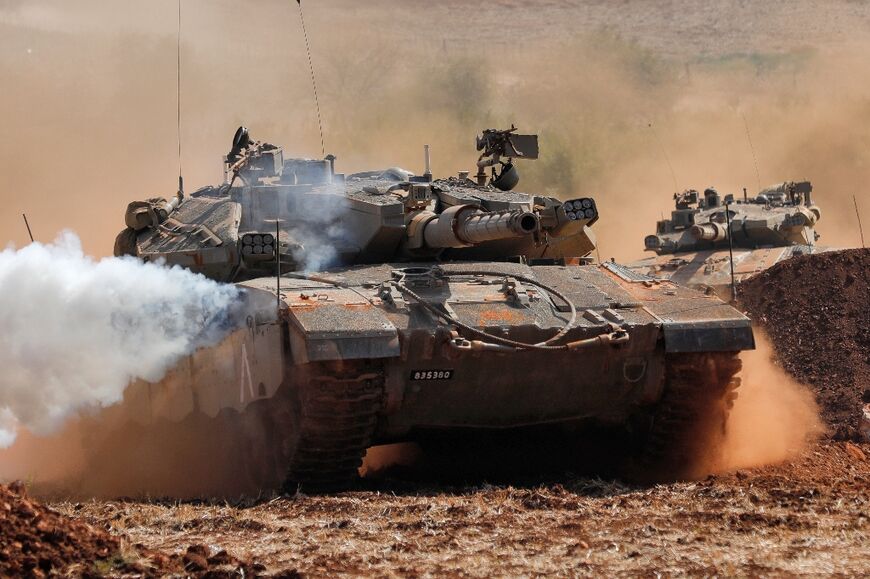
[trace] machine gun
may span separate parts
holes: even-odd
[[[484,169],[492,166],[492,174],[489,184],[503,191],[510,191],[519,183],[519,175],[513,163],[513,158],[533,160],[538,158],[538,136],[517,134],[517,129],[513,124],[509,130],[485,129],[476,140],[476,149],[482,152],[477,162],[478,170],[476,177],[479,186],[486,185],[487,177]],[[500,167],[497,172],[496,165]]]
[[[238,177],[246,184],[252,184],[264,179],[281,176],[283,166],[283,148],[265,142],[253,141],[246,127],[240,126],[234,135],[231,148],[224,160],[224,167],[225,185],[231,186]],[[232,173],[232,178],[228,177]]]

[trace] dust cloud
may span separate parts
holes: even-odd
[[[116,406],[69,420],[54,434],[35,435],[26,429],[19,429],[17,441],[11,447],[0,451],[0,481],[27,480],[34,494],[45,497],[57,496],[83,498],[152,497],[171,497],[179,499],[256,496],[263,491],[248,476],[245,469],[247,448],[243,446],[238,415],[207,418],[200,416],[181,422],[162,421],[146,428],[125,418]],[[272,441],[262,440],[264,446]]]
[[[756,328],[755,332],[757,349],[740,355],[743,361],[742,383],[728,422],[723,457],[722,470],[731,470],[780,463],[796,456],[825,431],[819,415],[819,409],[809,388],[796,382],[774,363],[772,348],[766,336]]]
[[[681,33],[673,24],[652,30],[633,12],[606,28],[607,19],[620,16],[603,3],[579,8],[557,2],[540,12],[519,2],[479,9],[497,12],[501,29],[512,31],[508,39],[485,26],[459,33],[456,6],[338,2],[310,3],[306,11],[318,80],[327,150],[339,155],[338,170],[353,171],[399,165],[421,173],[423,143],[432,144],[433,168],[440,176],[474,168],[473,137],[481,128],[516,124],[521,130],[541,133],[542,159],[520,165],[522,189],[560,196],[595,196],[603,216],[597,228],[602,258],[641,258],[643,237],[670,208],[673,190],[714,185],[723,193],[739,193],[784,180],[812,179],[823,214],[821,243],[843,247],[859,244],[852,194],[857,193],[863,221],[870,224],[870,200],[860,194],[870,169],[870,63],[866,62],[867,36],[827,44],[817,29],[830,9],[788,8],[795,26],[813,32],[789,44],[786,35],[752,33],[749,46],[741,43],[743,9],[714,24],[721,36],[716,42]],[[0,114],[9,138],[0,142],[0,204],[0,241],[26,241],[21,212],[27,212],[38,240],[46,241],[66,227],[79,231],[88,254],[108,255],[129,200],[174,194],[177,175],[175,120],[175,1],[144,3],[127,0],[110,12],[93,0],[71,6],[58,0],[37,0],[0,7],[0,74],[13,80],[0,97]],[[305,52],[294,2],[264,2],[256,11],[228,2],[186,0],[182,49],[182,161],[188,189],[220,181],[220,162],[236,126],[246,124],[254,137],[284,145],[288,156],[319,156],[320,145]],[[770,27],[778,24],[774,8],[757,7]],[[371,34],[387,26],[391,34]],[[425,22],[426,34],[413,34]]]
[[[19,425],[37,434],[48,434],[77,412],[119,403],[130,380],[139,379],[156,382],[182,358],[199,348],[217,344],[237,323],[242,302],[241,293],[235,286],[219,284],[179,267],[169,268],[129,258],[107,258],[97,261],[83,255],[78,238],[66,232],[52,244],[33,243],[20,249],[8,248],[0,253],[0,368],[0,449],[13,443]]]

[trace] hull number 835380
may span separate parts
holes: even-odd
[[[440,369],[436,370],[415,370],[411,372],[410,380],[414,381],[425,380],[448,380],[452,379],[453,373],[453,369]]]

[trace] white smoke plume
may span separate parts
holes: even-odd
[[[0,438],[0,447],[9,446],[15,439],[17,428],[23,426],[38,434],[48,434],[77,411],[101,407],[121,402],[125,388],[134,379],[157,381],[184,356],[199,348],[215,344],[233,327],[241,291],[231,285],[220,284],[180,268],[140,262],[133,258],[108,258],[97,261],[83,254],[78,237],[66,231],[52,244],[35,243],[19,249],[9,248],[0,253]]]
[[[298,249],[292,251],[294,259],[297,261],[299,269],[304,272],[319,271],[338,264],[340,260],[338,248],[347,235],[347,228],[343,222],[341,214],[335,209],[334,214],[320,215],[310,223],[296,223],[289,229],[289,235],[298,245]]]

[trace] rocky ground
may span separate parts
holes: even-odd
[[[60,575],[77,577],[127,576],[144,577],[158,577],[170,575],[221,577],[237,576],[242,573],[249,577],[263,571],[265,567],[259,564],[240,561],[222,550],[213,550],[201,544],[190,544],[170,555],[148,548],[141,544],[131,542],[131,536],[117,533],[113,526],[99,520],[90,525],[80,517],[68,516],[45,506],[29,496],[22,482],[0,487],[0,577],[43,577]]]

